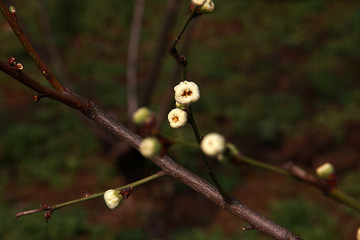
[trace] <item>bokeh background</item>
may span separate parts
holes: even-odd
[[[199,84],[202,98],[193,107],[202,134],[209,132],[221,132],[247,156],[280,166],[291,160],[314,175],[316,166],[329,161],[336,167],[340,188],[360,200],[359,158],[360,154],[360,3],[356,1],[338,1],[312,0],[296,1],[224,0],[215,2],[216,9],[213,14],[202,16],[191,23],[189,30],[180,43],[179,49],[188,59],[188,79]],[[254,231],[242,232],[245,223],[220,209],[198,194],[172,179],[164,178],[140,187],[117,210],[108,210],[101,198],[56,211],[46,225],[41,213],[14,220],[15,213],[47,204],[58,203],[129,183],[160,170],[156,166],[87,120],[79,113],[50,99],[43,99],[37,103],[32,101],[33,92],[0,72],[0,210],[1,214],[0,231],[1,239],[245,239],[271,239]],[[134,5],[134,1],[56,0],[23,1],[6,1],[16,6],[19,22],[39,53],[62,82],[81,95],[94,101],[122,123],[133,127],[127,118],[126,81],[128,45]],[[240,168],[211,161],[225,189],[249,206],[308,240],[335,240],[354,239],[356,230],[360,225],[359,213],[335,202],[310,187],[270,172],[246,166]],[[166,113],[174,104],[171,94],[180,77],[175,61],[167,53],[167,49],[185,18],[188,10],[188,0],[147,0],[145,4],[141,32],[138,66],[138,95],[140,104],[148,106],[158,113],[158,120],[164,132],[177,138],[195,142],[189,127],[173,130],[166,123]],[[43,78],[8,26],[4,18],[0,16],[0,57],[4,60],[13,55],[25,65],[25,73],[45,83]],[[208,179],[197,150],[174,146],[169,151],[170,156],[187,168]],[[161,38],[165,23],[170,24],[170,30]]]

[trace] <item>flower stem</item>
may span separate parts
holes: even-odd
[[[360,202],[347,194],[338,188],[336,187],[329,187],[319,179],[306,172],[302,169],[293,165],[292,167],[285,167],[286,169],[269,164],[253,159],[240,155],[232,155],[233,158],[237,160],[253,166],[274,172],[294,179],[308,184],[324,192],[328,196],[339,202],[340,202],[357,211],[360,212]]]
[[[219,192],[222,196],[226,202],[229,197],[229,195],[225,192],[217,178],[215,174],[211,168],[208,161],[207,157],[201,150],[202,156],[202,158],[206,167],[206,170]],[[198,128],[195,120],[194,115],[192,111],[191,106],[189,106],[188,111],[188,119],[190,124],[192,128],[196,139],[198,143],[199,144],[200,144],[202,139],[198,130]]]
[[[197,8],[194,8],[190,14],[188,15],[183,24],[176,38],[174,39],[173,43],[172,43],[170,48],[175,48],[177,44],[180,40],[187,27],[192,19],[195,17]]]
[[[63,203],[54,205],[52,209],[54,210],[63,207],[78,203],[92,199],[98,198],[103,196],[104,192],[98,192],[100,193],[91,194],[88,196]],[[134,188],[143,184],[151,181],[158,178],[163,176],[164,174],[163,172],[159,172],[157,173],[145,178],[129,184],[116,188],[116,190],[122,190],[127,188],[130,187]]]
[[[52,211],[63,207],[68,206],[86,201],[104,196],[104,192],[98,192],[100,193],[89,194],[81,198],[58,204],[57,204],[45,209],[43,208],[35,209],[18,213],[16,214],[16,218],[27,215],[43,211],[51,210]],[[116,190],[122,190],[130,187],[134,188],[141,185],[161,177],[165,175],[166,174],[162,171],[152,175],[145,178],[129,184],[116,188]],[[49,205],[44,205],[47,206],[51,206]]]

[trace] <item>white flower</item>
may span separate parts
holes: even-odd
[[[201,144],[201,148],[204,153],[209,156],[214,157],[224,152],[226,145],[225,138],[221,135],[217,133],[209,133],[202,139]]]
[[[119,192],[113,189],[110,189],[106,191],[103,196],[106,204],[110,209],[114,209],[120,205],[118,204],[122,201],[123,197]]]
[[[176,86],[174,87],[175,93],[175,99],[178,103],[188,105],[193,102],[197,102],[200,97],[200,93],[199,88],[196,83],[187,81],[186,80],[181,82]]]
[[[323,164],[316,169],[316,172],[318,176],[319,177],[323,179],[328,179],[329,175],[333,174],[335,171],[333,165],[329,163],[325,163]]]
[[[214,8],[215,6],[212,0],[206,0],[205,4],[202,5],[200,9],[201,13],[210,13],[214,11]]]
[[[152,114],[150,110],[146,107],[140,107],[134,112],[132,116],[134,123],[139,124],[141,124],[145,122],[151,115]]]
[[[150,158],[152,158],[159,154],[162,148],[162,145],[158,139],[154,137],[147,137],[140,143],[139,148],[140,153],[145,157]]]
[[[196,6],[202,6],[205,2],[207,0],[191,0],[192,3]]]
[[[178,128],[184,126],[187,122],[187,112],[184,111],[178,108],[174,108],[176,109],[171,110],[168,115],[168,120],[172,128]]]

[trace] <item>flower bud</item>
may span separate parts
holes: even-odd
[[[317,167],[316,172],[319,178],[326,180],[330,178],[329,177],[333,174],[334,174],[335,171],[333,165],[329,163],[325,163],[321,165],[322,166]]]
[[[16,64],[16,59],[15,58],[11,56],[11,57],[8,58],[8,62],[11,66],[15,66]]]
[[[201,6],[207,1],[205,0],[191,0],[192,3],[196,6]]]
[[[357,229],[356,240],[360,240],[360,227]]]
[[[152,158],[159,154],[162,148],[162,145],[158,139],[154,137],[147,137],[140,143],[139,150],[140,152],[143,156],[148,158]]]
[[[17,71],[22,71],[24,68],[22,64],[23,63],[16,63],[14,67]]]
[[[175,98],[176,102],[181,103],[179,104],[189,105],[190,103],[198,101],[200,97],[200,93],[199,88],[196,83],[187,81],[186,80],[181,82],[176,86],[174,88],[175,94]]]
[[[123,196],[120,193],[120,192],[113,189],[110,189],[106,191],[103,196],[106,204],[110,209],[114,209],[119,206],[119,203],[123,200]]]
[[[212,0],[206,0],[206,2],[201,6],[200,11],[201,13],[205,13],[207,14],[213,12],[214,10],[215,5],[214,4]]]
[[[178,108],[174,108],[176,109],[171,110],[168,115],[168,120],[172,128],[178,128],[184,126],[187,122],[187,112]]]
[[[140,107],[134,112],[132,116],[134,123],[139,125],[144,123],[147,119],[151,117],[152,113],[147,107]]]
[[[9,6],[9,12],[14,15],[16,15],[16,8],[13,6]]]
[[[201,150],[207,155],[211,157],[214,157],[218,155],[223,153],[226,147],[226,145],[225,138],[221,135],[217,133],[209,133],[202,139],[201,144]]]

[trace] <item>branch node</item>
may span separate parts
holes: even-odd
[[[249,226],[244,227],[243,226],[242,231],[248,231],[256,229],[252,226],[250,224]]]
[[[33,101],[35,102],[39,102],[41,98],[44,98],[46,96],[43,94],[35,94],[37,95],[33,95]]]
[[[132,186],[128,188],[126,188],[120,191],[120,194],[124,197],[122,198],[127,199],[131,194],[133,190],[133,187]]]

